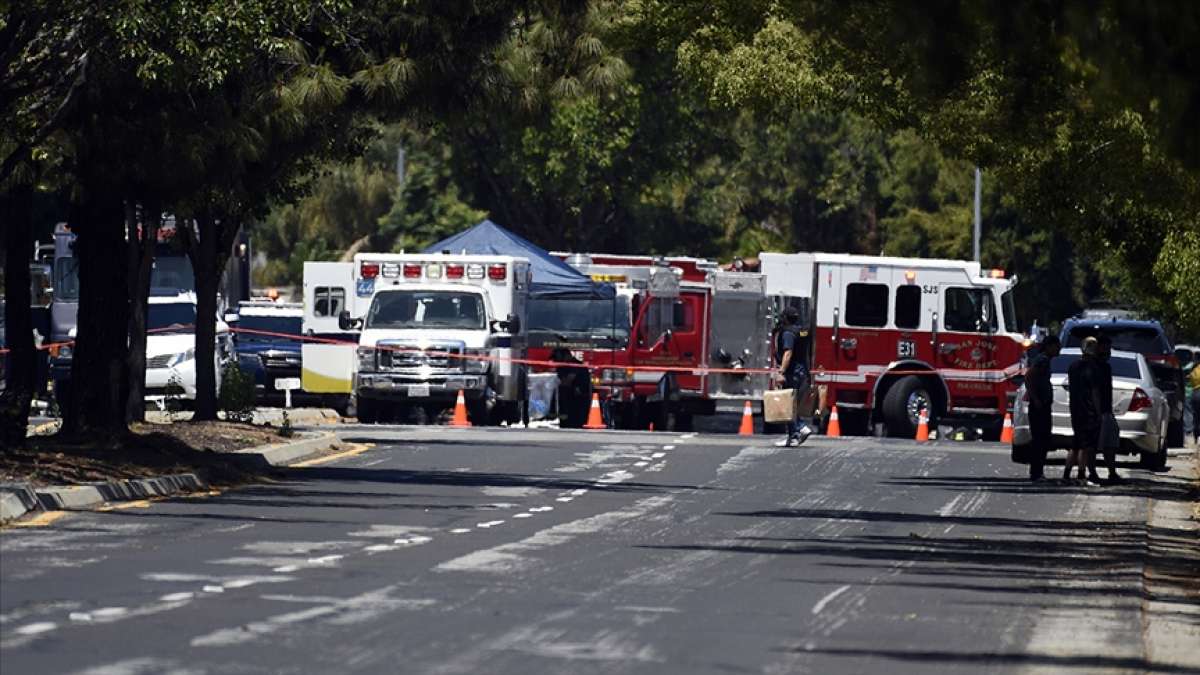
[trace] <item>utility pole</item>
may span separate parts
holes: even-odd
[[[977,165],[975,171],[974,212],[974,246],[973,251],[974,255],[973,259],[976,263],[980,261],[981,223],[981,171]]]

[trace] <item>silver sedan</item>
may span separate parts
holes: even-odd
[[[1113,412],[1118,422],[1121,440],[1120,452],[1126,454],[1139,454],[1141,463],[1148,468],[1165,468],[1169,403],[1164,393],[1156,386],[1151,370],[1143,355],[1134,352],[1114,351],[1110,360],[1113,373]],[[1051,381],[1054,393],[1052,413],[1052,432],[1054,448],[1069,448],[1074,442],[1070,416],[1067,372],[1070,366],[1082,356],[1078,348],[1067,348],[1051,361]],[[1024,450],[1032,441],[1028,412],[1028,402],[1025,387],[1021,386],[1017,393],[1013,414],[1013,459],[1026,456]]]

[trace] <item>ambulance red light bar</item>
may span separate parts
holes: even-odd
[[[422,267],[420,264],[403,264],[403,277],[406,279],[418,279],[421,277]]]
[[[504,264],[494,264],[489,266],[487,272],[488,278],[494,281],[502,281],[506,279],[507,275],[507,266]]]
[[[465,267],[461,264],[447,264],[445,268],[445,275],[447,279],[464,279]]]
[[[380,275],[380,265],[377,263],[362,262],[360,268],[360,276],[365,279],[373,279]]]

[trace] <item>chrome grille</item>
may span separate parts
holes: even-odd
[[[168,368],[171,360],[175,355],[173,354],[164,354],[146,358],[146,369],[161,369]]]
[[[463,369],[463,359],[452,356],[464,354],[464,347],[460,344],[443,344],[433,345],[422,348],[412,345],[379,343],[378,365],[382,370],[396,370],[416,368],[427,366],[434,369],[459,371]]]

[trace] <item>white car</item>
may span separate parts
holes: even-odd
[[[1156,385],[1149,365],[1143,355],[1135,352],[1113,351],[1110,363],[1113,373],[1113,412],[1118,422],[1121,441],[1120,454],[1140,454],[1141,463],[1147,468],[1160,469],[1166,466],[1169,407],[1166,395]],[[1081,357],[1081,349],[1067,348],[1051,361],[1051,381],[1054,393],[1052,413],[1052,434],[1055,448],[1070,448],[1074,437],[1070,417],[1068,368]],[[1013,415],[1013,459],[1021,462],[1032,439],[1029,423],[1026,390],[1024,385],[1017,392]]]
[[[152,294],[148,300],[145,399],[163,409],[171,398],[183,401],[194,401],[197,395],[195,349],[195,327],[197,312],[194,293],[174,293],[167,295]],[[214,354],[218,390],[221,383],[221,366],[230,355],[228,326],[218,318],[216,327],[217,343]]]

